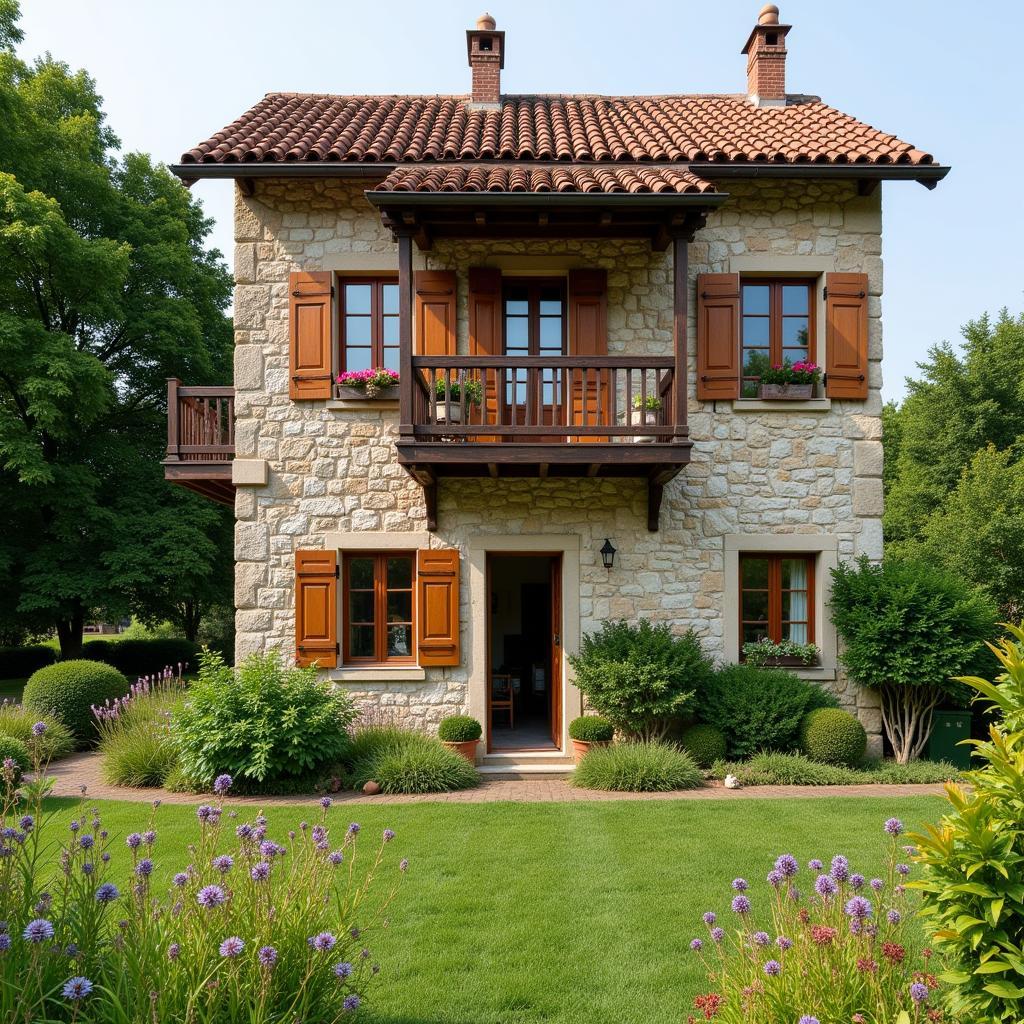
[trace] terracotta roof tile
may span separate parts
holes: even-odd
[[[316,161],[377,162],[418,162],[503,160],[585,162],[751,162],[926,165],[934,162],[931,155],[853,118],[813,98],[791,97],[787,106],[754,107],[745,97],[715,95],[642,97],[562,96],[506,96],[499,109],[473,108],[464,97],[422,96],[345,96],[271,93],[230,125],[182,155],[181,163]]]

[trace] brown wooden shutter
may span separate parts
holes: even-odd
[[[337,552],[332,550],[297,550],[295,556],[296,582],[295,586],[296,664],[302,668],[316,662],[319,668],[333,668],[338,664],[337,613]]]
[[[457,666],[460,662],[459,613],[459,552],[455,549],[422,549],[417,552],[417,635],[418,661],[421,666]]]
[[[416,271],[414,277],[416,300],[416,319],[417,329],[414,350],[416,354],[430,356],[448,356],[456,354],[456,275],[454,271]]]
[[[738,274],[702,274],[697,276],[697,398],[701,400],[735,399],[740,395],[740,287]]]
[[[290,398],[297,400],[330,399],[332,392],[332,316],[333,272],[293,272],[289,278],[290,381],[289,392]]]
[[[568,279],[569,327],[570,352],[574,355],[599,357],[607,354],[607,271],[602,269],[578,269],[569,271]],[[593,426],[607,422],[609,402],[610,383],[607,371],[598,372],[576,369],[572,375],[572,423]],[[578,439],[584,442],[604,442],[609,438],[601,436],[586,436]]]
[[[503,354],[502,309],[502,280],[500,268],[473,267],[468,270],[468,309],[470,354],[476,356],[499,356]],[[479,414],[483,423],[496,424],[500,422],[498,399],[498,374],[492,371],[482,375],[485,379],[484,388],[484,400]],[[478,442],[493,442],[499,437],[477,437]],[[476,412],[471,409],[471,422]]]
[[[868,279],[867,274],[827,273],[826,281],[826,395],[833,398],[864,399],[868,398]]]

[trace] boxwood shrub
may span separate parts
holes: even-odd
[[[702,775],[694,761],[687,753],[668,743],[647,741],[615,743],[609,746],[591,747],[573,773],[572,784],[580,788],[611,791],[648,792],[664,792],[693,788],[702,784]]]
[[[819,708],[806,715],[800,725],[800,745],[805,754],[816,762],[854,767],[862,761],[866,752],[867,738],[864,726],[851,714],[839,708]]]
[[[8,736],[0,736],[0,764],[9,757],[15,764],[12,782],[15,786],[20,783],[23,773],[31,768],[31,757],[27,745],[19,740]]]
[[[54,663],[57,659],[56,651],[52,647],[44,645],[34,645],[17,647],[0,647],[0,678],[11,679],[27,677],[39,669]]]
[[[687,752],[700,767],[708,768],[717,760],[724,758],[727,752],[727,745],[725,737],[719,729],[709,724],[696,724],[687,728],[680,737],[679,742],[681,748]]]
[[[569,724],[569,732],[570,738],[581,742],[608,742],[614,737],[614,726],[608,719],[598,715],[585,715],[576,718]]]
[[[169,666],[176,670],[179,664],[195,671],[198,667],[200,649],[198,645],[182,638],[152,638],[148,639],[128,639],[116,641],[97,640],[84,645],[82,658],[104,662],[113,666],[131,679],[147,675],[155,675]]]
[[[479,740],[482,734],[482,726],[477,720],[469,716],[461,715],[453,715],[447,717],[440,722],[438,732],[438,737],[441,741],[459,743]]]
[[[109,665],[87,660],[70,660],[44,667],[33,674],[26,684],[22,702],[26,709],[41,715],[53,715],[70,730],[79,744],[94,742],[98,735],[91,707],[128,694],[129,682],[121,672]]]

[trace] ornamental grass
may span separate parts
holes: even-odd
[[[71,1021],[92,1024],[179,1021],[189,1024],[292,1024],[296,1021],[336,1022],[357,1010],[378,967],[372,952],[373,937],[388,923],[386,915],[408,863],[392,857],[390,829],[365,853],[358,824],[334,824],[330,797],[321,798],[313,824],[303,821],[285,835],[271,835],[262,813],[247,821],[223,806],[232,779],[224,774],[215,781],[216,801],[196,809],[195,839],[183,864],[161,865],[159,800],[143,813],[138,832],[112,837],[84,795],[73,810],[43,815],[43,800],[51,788],[36,744],[35,780],[15,789],[16,764],[6,760],[0,769],[0,1018],[18,1024]],[[153,883],[156,868],[178,869],[166,892]],[[35,738],[46,735],[41,722]]]
[[[691,948],[703,961],[712,990],[698,996],[688,1022],[713,1019],[721,1024],[906,1024],[947,1019],[936,1005],[939,984],[932,970],[932,950],[917,948],[906,882],[915,848],[901,845],[902,822],[890,817],[883,826],[889,841],[883,876],[868,879],[852,870],[846,856],[835,855],[827,866],[815,858],[802,868],[794,856],[782,853],[776,860],[759,895],[743,877],[733,880],[730,907],[721,917],[713,910],[704,913],[705,936],[692,939]]]

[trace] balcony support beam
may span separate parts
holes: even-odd
[[[659,531],[660,511],[663,497],[664,485],[653,477],[648,479],[648,518],[647,524],[649,532],[655,532]]]
[[[685,234],[677,234],[673,240],[673,338],[675,362],[673,387],[674,405],[672,421],[675,428],[675,441],[686,441],[690,435],[687,422],[688,364],[688,297],[689,291],[688,268],[688,240]]]
[[[411,440],[413,436],[413,305],[412,230],[398,231],[399,338],[400,348],[400,396],[399,435],[402,440]]]

